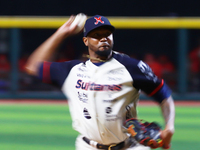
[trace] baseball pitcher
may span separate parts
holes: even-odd
[[[171,91],[165,83],[163,79],[158,78],[147,64],[140,60],[134,59],[124,54],[113,51],[113,33],[115,29],[106,17],[100,15],[96,15],[87,19],[84,26],[83,35],[83,42],[88,48],[88,60],[85,61],[75,60],[63,62],[51,62],[50,57],[55,54],[57,49],[68,37],[76,34],[78,25],[71,26],[76,16],[71,16],[69,20],[64,24],[51,36],[32,53],[27,62],[26,67],[27,74],[38,76],[43,82],[59,86],[68,99],[74,129],[80,133],[76,140],[76,150],[95,150],[99,149],[110,150],[149,150],[153,148],[161,147],[165,149],[169,148],[174,131],[174,125],[175,111],[173,99],[171,95]],[[162,131],[159,126],[153,123],[143,122],[137,118],[137,105],[141,91],[145,92],[148,96],[153,97],[161,108],[165,122],[165,126]]]

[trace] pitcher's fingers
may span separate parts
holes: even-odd
[[[74,15],[71,15],[69,19],[64,25],[69,25],[74,21],[75,17]]]

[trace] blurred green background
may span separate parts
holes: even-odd
[[[74,150],[75,148],[74,144],[77,132],[72,129],[71,118],[69,112],[68,105],[58,104],[1,104],[0,109],[0,149],[3,150],[69,150]],[[199,117],[200,111],[200,106],[193,107],[191,106],[176,106],[176,118],[175,125],[176,129],[175,134],[173,138],[172,145],[172,150],[196,150],[200,148],[200,142],[199,138],[200,132],[199,128],[200,126],[200,121]],[[138,107],[139,114],[139,118],[144,119],[148,121],[154,121],[158,122],[163,125],[162,117],[158,106],[142,106],[142,105]]]

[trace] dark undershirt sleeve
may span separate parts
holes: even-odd
[[[40,65],[38,77],[42,80],[42,82],[55,85],[60,87],[62,86],[64,82],[71,70],[76,64],[80,63],[80,61],[76,60],[72,60],[74,61],[60,62],[44,62]]]

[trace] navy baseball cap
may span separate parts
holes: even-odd
[[[90,31],[94,30],[95,29],[103,26],[107,28],[112,32],[114,32],[115,28],[116,27],[112,26],[108,19],[105,17],[100,15],[96,15],[92,17],[87,19],[84,27],[84,32],[83,30],[84,34],[84,37],[86,37]]]

